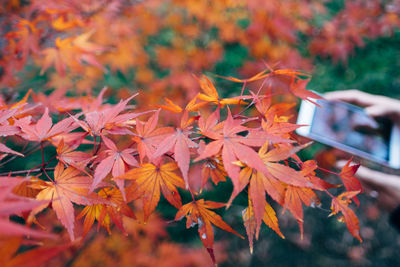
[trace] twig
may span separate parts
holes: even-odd
[[[12,171],[0,173],[0,176],[10,175],[14,175],[29,174],[33,172],[42,172],[43,170],[43,168],[35,168],[37,169],[28,170]],[[53,167],[51,168],[47,168],[44,170],[49,171],[54,171],[55,168]]]

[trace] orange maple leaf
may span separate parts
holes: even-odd
[[[288,166],[278,163],[278,161],[284,160],[291,156],[305,146],[299,146],[295,147],[288,144],[279,146],[274,149],[267,152],[268,147],[268,143],[266,143],[259,150],[258,154],[264,163],[267,172],[263,172],[254,169],[247,166],[240,171],[239,178],[239,184],[238,191],[233,192],[227,204],[230,205],[235,197],[249,184],[249,195],[251,199],[254,210],[254,214],[256,222],[257,229],[260,229],[265,207],[265,192],[267,192],[275,201],[284,206],[285,200],[286,189],[288,185],[296,185],[302,187],[314,187],[312,183],[300,172]]]
[[[215,156],[217,157],[207,158],[205,161],[202,166],[201,171],[202,180],[201,185],[201,191],[207,182],[210,176],[215,185],[222,181],[226,181],[226,176],[228,176],[223,165],[222,159],[221,156]],[[199,154],[201,154],[205,147],[205,143],[202,139],[199,144]]]
[[[246,232],[248,236],[249,241],[250,253],[253,253],[253,239],[255,235],[256,239],[258,241],[260,227],[257,226],[256,217],[255,219],[253,207],[250,197],[249,199],[249,203],[248,207],[243,210],[242,213],[243,222],[246,229]],[[281,238],[285,238],[281,232],[279,228],[278,220],[275,212],[273,208],[265,201],[264,209],[264,213],[262,219],[265,224],[278,234]]]
[[[221,105],[222,107],[228,104],[245,104],[247,103],[241,100],[242,99],[232,98],[228,98],[222,99],[220,98],[216,89],[210,80],[204,75],[202,75],[201,79],[200,79],[196,77],[199,83],[201,88],[204,93],[199,93],[197,96],[198,99],[205,101],[208,103],[212,103],[217,105]]]
[[[303,238],[303,213],[302,202],[307,206],[317,204],[317,206],[320,202],[317,196],[313,190],[309,188],[301,187],[294,186],[288,185],[286,189],[284,201],[284,208],[289,210],[293,215],[296,219],[298,223],[300,228],[301,238]]]
[[[361,242],[363,242],[362,241],[359,230],[360,230],[359,223],[358,219],[353,210],[348,207],[348,206],[351,202],[351,198],[352,199],[361,191],[351,191],[349,192],[345,192],[336,197],[335,196],[332,200],[331,208],[332,212],[330,215],[335,215],[341,212],[344,220],[350,233]]]
[[[186,227],[188,228],[192,227],[197,224],[200,238],[204,246],[209,253],[215,265],[215,258],[213,250],[214,237],[213,233],[213,229],[212,224],[224,230],[235,234],[243,239],[243,237],[234,230],[227,224],[225,223],[219,215],[208,209],[217,209],[225,206],[227,204],[209,201],[204,201],[204,199],[200,199],[186,204],[180,208],[175,217],[175,221],[181,220],[185,216],[187,220],[186,223]]]
[[[134,189],[133,191],[128,190],[127,196],[128,200],[134,198],[137,196],[141,196],[143,200],[144,217],[144,221],[147,221],[150,215],[156,207],[160,199],[160,191],[170,203],[177,208],[180,208],[182,204],[181,199],[176,187],[184,188],[185,184],[184,180],[175,173],[178,167],[175,163],[167,163],[162,165],[160,164],[147,163],[141,164],[139,168],[134,168],[122,175],[113,179],[125,179],[134,181],[133,185]]]
[[[102,188],[98,193],[99,196],[105,199],[111,203],[109,204],[99,204],[89,205],[84,208],[81,213],[77,217],[77,221],[85,215],[83,232],[83,236],[86,236],[89,231],[94,223],[95,219],[99,222],[98,226],[102,226],[106,229],[109,234],[111,234],[110,225],[111,221],[124,233],[126,233],[122,220],[123,219],[123,215],[131,218],[136,219],[136,217],[131,208],[126,204],[124,200],[121,192],[116,188],[112,188],[108,187],[106,188]]]
[[[261,147],[258,153],[260,157],[264,162],[269,174],[273,177],[287,184],[293,185],[301,187],[313,187],[313,185],[301,172],[297,171],[290,167],[279,163],[278,162],[286,159],[293,155],[297,152],[309,144],[298,146],[293,146],[289,144],[281,145],[269,151],[268,150],[268,145],[267,143]]]
[[[75,219],[73,203],[84,205],[88,205],[96,202],[96,198],[88,196],[88,190],[92,182],[90,177],[86,176],[81,176],[81,171],[71,166],[65,169],[62,163],[59,161],[54,171],[54,181],[46,182],[43,184],[32,185],[33,188],[42,189],[35,198],[38,200],[44,200],[51,201],[52,207],[61,223],[66,227],[71,240],[75,239],[74,231]],[[32,210],[31,214],[31,218],[49,205],[47,203]]]

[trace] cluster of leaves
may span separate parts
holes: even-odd
[[[20,184],[4,186],[0,205],[5,207],[4,216],[29,209],[30,213],[25,216],[27,223],[39,223],[36,217],[47,207],[51,208],[67,231],[71,241],[75,241],[76,205],[84,207],[77,219],[84,218],[82,236],[86,236],[95,222],[109,231],[112,224],[125,233],[123,217],[136,218],[130,203],[141,202],[143,207],[143,222],[147,221],[158,205],[162,194],[168,202],[178,210],[175,217],[176,222],[186,216],[187,228],[197,226],[200,239],[214,261],[214,226],[241,236],[227,224],[212,210],[229,206],[239,194],[247,194],[248,206],[243,211],[243,221],[252,251],[254,237],[258,238],[262,221],[283,238],[275,212],[267,200],[266,195],[294,215],[303,233],[303,203],[307,206],[319,205],[319,200],[315,192],[320,191],[332,197],[332,214],[341,213],[352,235],[361,241],[357,216],[349,207],[350,201],[358,202],[356,196],[362,189],[354,174],[359,166],[347,164],[339,174],[347,191],[335,197],[327,190],[339,186],[331,184],[316,176],[317,163],[313,160],[303,161],[295,154],[307,145],[298,144],[292,133],[299,125],[289,123],[291,104],[284,103],[272,104],[272,95],[290,93],[305,100],[321,97],[305,89],[308,80],[302,73],[289,69],[270,69],[244,80],[233,78],[227,79],[244,84],[242,95],[232,98],[220,98],[214,84],[205,76],[198,78],[202,90],[183,108],[168,99],[159,109],[137,112],[129,103],[136,94],[114,105],[104,104],[103,98],[106,88],[96,97],[71,97],[63,96],[57,101],[53,101],[51,96],[33,97],[35,103],[28,102],[30,92],[20,101],[13,104],[2,101],[0,127],[3,140],[0,149],[4,161],[28,155],[24,150],[30,144],[35,143],[33,150],[41,150],[42,163],[29,170],[20,170],[3,177],[2,184],[14,179]],[[233,185],[233,191],[227,204],[206,200],[200,194],[209,177],[216,185],[228,177]],[[9,222],[2,229],[3,234],[25,235],[32,231]],[[176,119],[171,126],[159,127],[159,117],[162,110]],[[256,92],[246,91],[246,83],[262,80],[264,85]],[[8,139],[24,144],[24,148],[18,152],[9,148]],[[271,79],[279,79],[284,86],[277,88],[265,87]],[[56,155],[46,161],[45,150],[51,147],[56,147]],[[191,201],[183,205],[181,195],[185,190],[191,194]],[[54,124],[49,114],[57,114],[60,119]],[[12,176],[23,173],[25,178]],[[198,164],[203,165],[195,171]],[[10,209],[11,204],[17,208]]]
[[[28,3],[17,0],[11,1],[1,7],[2,53],[0,63],[2,70],[0,85],[14,87],[23,84],[27,77],[46,74],[46,88],[55,88],[62,91],[69,90],[91,93],[92,88],[110,85],[115,88],[123,88],[133,85],[138,88],[151,89],[152,94],[141,94],[139,98],[141,102],[157,104],[164,91],[170,91],[169,96],[181,104],[194,97],[193,88],[199,88],[191,73],[220,70],[219,74],[233,75],[239,72],[246,77],[264,69],[261,59],[286,68],[312,69],[312,63],[300,54],[297,48],[299,35],[308,37],[311,54],[331,56],[335,59],[345,60],[354,47],[362,45],[365,37],[372,38],[390,33],[399,26],[397,1],[346,1],[345,8],[320,25],[312,24],[326,14],[326,7],[318,1],[300,1],[296,0],[276,1],[208,1],[180,0],[161,1],[157,0],[143,1],[110,0],[96,1],[53,1],[33,0]],[[25,71],[23,80],[16,74],[21,70]],[[37,86],[43,89],[44,82]],[[26,69],[27,64],[35,68]],[[120,97],[125,97],[121,90]]]

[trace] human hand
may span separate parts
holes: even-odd
[[[329,92],[324,95],[325,99],[330,100],[338,100],[348,102],[365,108],[366,113],[372,117],[387,117],[395,123],[400,125],[400,100],[395,99],[379,95],[375,95],[363,92],[358,90],[353,89],[351,90],[337,91]]]
[[[378,205],[383,208],[390,212],[400,205],[400,176],[392,175],[377,171],[361,166],[360,166],[355,175],[360,181],[366,193],[372,196],[377,198]],[[348,162],[341,160],[336,163],[337,167],[341,169]]]

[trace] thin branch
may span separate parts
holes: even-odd
[[[12,171],[0,173],[0,176],[11,175],[19,175],[28,174],[28,175],[33,172],[42,172],[43,170],[50,171],[54,171],[55,168],[53,166],[52,168],[48,168],[42,169],[44,168],[39,168],[28,170]]]

